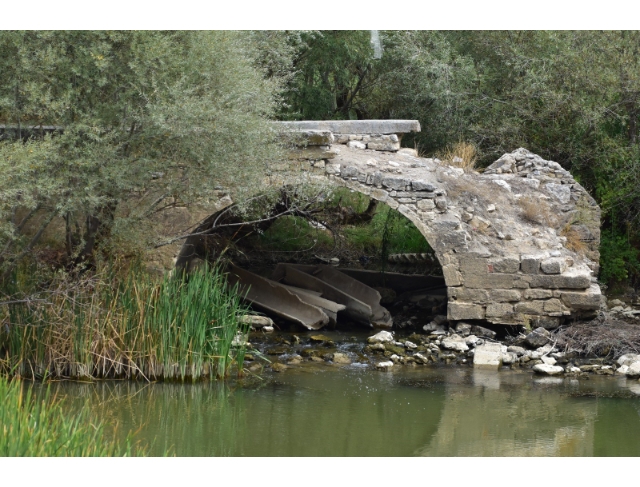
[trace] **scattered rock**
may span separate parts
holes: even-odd
[[[468,335],[470,336],[466,337],[465,342],[469,347],[474,347],[483,343],[484,343],[483,340],[474,335]]]
[[[409,349],[416,349],[417,347],[418,346],[414,343],[408,340],[404,342],[405,347]]]
[[[314,335],[310,337],[311,342],[316,342],[329,344],[333,344],[334,342],[328,337],[324,335],[318,334],[320,335]]]
[[[288,368],[288,366],[287,365],[276,362],[275,362],[271,364],[271,369],[275,372],[282,372]]]
[[[274,331],[274,327],[272,326],[263,326],[262,329],[262,331],[266,333],[270,333]]]
[[[385,362],[380,362],[376,364],[376,368],[382,370],[388,370],[392,368],[394,364],[393,363],[392,361],[383,361]]]
[[[458,334],[462,336],[466,336],[470,335],[472,326],[470,324],[462,322],[457,323],[457,324],[455,329]]]
[[[524,343],[531,348],[536,349],[545,345],[551,340],[551,335],[545,328],[539,327],[534,330],[525,337]]]
[[[516,346],[508,346],[507,351],[510,352],[516,353],[518,356],[522,356],[526,354],[526,350],[522,347]]]
[[[255,328],[262,328],[266,326],[274,327],[274,321],[268,317],[264,316],[250,315],[243,315],[238,318],[238,322],[243,324],[247,324]]]
[[[633,362],[633,363],[629,365],[629,369],[625,373],[627,377],[636,378],[636,377],[640,377],[640,361],[636,362]]]
[[[451,336],[443,339],[441,343],[442,347],[446,349],[461,352],[465,352],[469,350],[469,346],[465,343],[465,339],[455,334]]]
[[[556,359],[552,357],[546,356],[541,356],[541,358],[540,358],[544,364],[549,365],[556,365]]]
[[[626,365],[630,365],[635,362],[640,361],[640,355],[634,354],[625,354],[618,358],[617,363],[621,366]]]
[[[562,374],[564,371],[563,367],[554,365],[542,364],[538,364],[533,367],[534,372],[545,375],[555,375]]]
[[[365,149],[368,147],[363,142],[357,141],[353,140],[355,141],[349,141],[347,144],[348,147],[356,149]]]
[[[380,331],[380,332],[368,338],[368,342],[371,343],[380,343],[393,342],[394,338],[391,332],[385,331]]]
[[[332,361],[337,364],[351,364],[352,362],[350,358],[349,358],[347,354],[341,353],[335,352],[332,357]]]
[[[518,356],[515,352],[511,352],[507,351],[502,354],[502,361],[503,365],[508,365],[519,362],[518,361]]]
[[[483,327],[477,325],[473,325],[470,332],[479,337],[493,339],[495,339],[496,334],[497,333],[493,331]]]

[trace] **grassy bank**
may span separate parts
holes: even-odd
[[[130,271],[124,277],[98,276],[72,281],[64,280],[49,285],[47,291],[40,293],[38,301],[15,302],[1,307],[4,315],[0,332],[0,369],[5,373],[22,377],[127,378],[177,380],[226,377],[234,364],[241,371],[245,349],[231,345],[238,331],[244,332],[236,317],[245,311],[234,288],[229,287],[222,272],[216,268],[202,268],[186,276],[156,278],[140,272]]]
[[[139,455],[145,452],[133,447],[129,436],[124,446],[107,437],[103,424],[91,420],[88,411],[84,409],[70,417],[64,413],[59,401],[54,398],[47,392],[42,399],[37,399],[33,394],[32,387],[27,387],[18,380],[9,381],[0,376],[0,423],[4,432],[0,437],[0,457],[29,456],[123,456]]]

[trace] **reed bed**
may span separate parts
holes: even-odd
[[[127,456],[144,454],[144,449],[133,448],[130,435],[123,444],[107,437],[103,424],[91,420],[88,411],[83,409],[72,417],[65,415],[60,402],[47,391],[42,398],[36,398],[32,389],[16,379],[10,381],[0,376],[0,423],[4,432],[0,437],[0,457],[47,456]]]
[[[148,380],[178,380],[227,377],[234,365],[241,374],[244,357],[243,345],[233,346],[234,338],[239,332],[245,335],[247,326],[238,322],[238,316],[246,312],[236,288],[228,285],[224,274],[216,267],[205,267],[190,273],[156,279],[146,273],[131,271],[123,278],[112,277],[108,278],[93,277],[72,283],[62,281],[48,293],[45,301],[6,304],[6,315],[0,335],[0,368],[7,374],[33,378],[43,377],[88,379],[95,378],[136,378]]]

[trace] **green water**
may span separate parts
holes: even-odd
[[[180,456],[594,456],[640,456],[640,383],[622,378],[594,377],[589,380],[577,380],[533,377],[529,371],[483,372],[461,367],[422,368],[384,372],[350,366],[342,367],[320,364],[265,375],[260,385],[231,386],[212,383],[188,384],[146,384],[138,382],[105,382],[93,384],[63,383],[56,386],[57,395],[65,397],[69,410],[87,406],[99,418],[111,425],[124,437],[131,430],[137,431],[136,438],[150,446],[151,455],[173,454]]]

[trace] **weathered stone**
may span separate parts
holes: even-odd
[[[448,311],[447,315],[449,320],[457,321],[457,320],[480,319],[484,319],[485,315],[483,306],[472,304],[454,303],[449,303],[447,311]]]
[[[495,339],[497,333],[493,331],[484,327],[477,325],[473,325],[471,331],[476,336],[484,338]]]
[[[394,340],[393,334],[387,331],[381,331],[376,334],[368,338],[368,342],[371,343],[380,343],[393,342]]]
[[[469,350],[469,348],[465,342],[463,338],[455,334],[451,336],[446,338],[441,341],[441,346],[446,349],[461,352],[465,352]]]
[[[298,146],[327,146],[332,144],[335,140],[334,136],[331,131],[325,130],[303,130],[299,131],[294,131],[283,133],[282,136],[283,140]]]
[[[288,158],[292,160],[309,160],[332,159],[337,156],[337,152],[327,146],[309,146],[302,149],[294,149],[289,151]]]
[[[387,370],[391,369],[394,365],[395,364],[391,361],[382,361],[384,362],[379,362],[376,364],[376,368],[382,370]]]
[[[492,267],[492,272],[505,273],[515,273],[519,271],[520,267],[520,259],[516,257],[504,257],[500,258],[490,259],[488,265]]]
[[[521,257],[520,268],[523,273],[528,274],[538,274],[540,270],[541,258],[537,256],[523,255]]]
[[[538,364],[533,366],[534,372],[545,375],[558,375],[563,373],[564,371],[563,367],[554,365],[549,365],[544,363],[542,364]]]
[[[515,353],[507,351],[502,354],[502,359],[503,365],[509,365],[515,363],[517,363],[518,359],[518,355]]]
[[[436,206],[433,200],[431,199],[420,199],[422,200],[418,200],[416,204],[417,208],[424,211],[428,211],[434,209]]]
[[[344,164],[341,168],[340,175],[343,177],[353,177],[357,176],[359,172],[357,167],[355,166],[344,166]]]
[[[337,364],[351,364],[352,362],[350,358],[349,358],[347,354],[337,352],[333,354],[332,361]]]
[[[407,185],[410,184],[410,180],[400,178],[388,177],[382,177],[382,186],[390,189],[397,190],[404,190]]]
[[[617,363],[621,366],[626,366],[630,365],[635,362],[640,362],[640,354],[625,354],[618,358]]]
[[[558,257],[554,257],[541,261],[541,267],[542,271],[546,274],[561,274],[567,269],[566,263],[566,259]]]
[[[524,299],[546,299],[551,298],[553,294],[551,290],[543,289],[526,289],[524,292]]]
[[[400,142],[396,141],[396,142],[390,140],[386,141],[373,141],[367,143],[367,148],[371,150],[382,151],[398,151],[400,148]]]
[[[247,315],[243,315],[238,318],[238,322],[243,324],[247,324],[255,328],[262,328],[266,326],[272,326],[275,324],[271,318],[265,316]]]
[[[536,349],[545,345],[550,342],[551,338],[550,334],[545,328],[539,327],[534,330],[526,336],[524,342],[528,347]]]
[[[470,289],[463,287],[458,288],[456,287],[448,287],[448,296],[455,298],[460,301],[467,302],[472,302],[476,304],[487,304],[491,302],[489,296],[489,291],[482,289]]]
[[[570,188],[566,185],[559,184],[553,183],[549,183],[544,186],[548,192],[552,194],[560,203],[565,204],[569,203],[571,195]]]
[[[471,325],[467,323],[462,322],[458,322],[460,323],[457,323],[455,329],[458,334],[462,336],[467,336],[470,334],[471,330]]]
[[[364,143],[360,141],[352,140],[354,141],[349,141],[347,144],[348,147],[356,149],[360,149],[362,150],[367,148],[367,145]]]
[[[498,303],[505,302],[513,302],[520,301],[522,297],[521,292],[517,290],[495,289],[489,291],[489,295],[491,300]]]
[[[423,191],[432,192],[436,190],[438,188],[431,183],[426,182],[422,180],[415,180],[411,182],[412,189],[415,191]]]
[[[633,363],[629,365],[627,370],[626,370],[625,374],[627,377],[636,378],[640,377],[640,361]]]
[[[457,266],[453,265],[445,265],[442,269],[445,280],[447,286],[460,286],[462,283],[462,278],[461,274],[458,270]]]
[[[579,310],[596,310],[600,308],[602,296],[599,286],[593,284],[589,289],[582,293],[580,292],[563,292],[561,296],[562,302],[566,304],[568,308]]]
[[[544,314],[544,301],[526,301],[515,304],[515,312],[524,314],[533,315],[540,315]]]
[[[476,347],[475,350],[473,361],[474,368],[491,369],[498,370],[502,364],[503,354],[507,348],[498,343],[486,343]]]
[[[548,313],[558,313],[564,311],[564,307],[559,299],[555,298],[554,298],[544,302],[544,311]]]
[[[487,306],[486,311],[486,315],[487,319],[501,317],[506,316],[513,313],[513,305],[508,304],[504,303],[498,304],[491,304]]]
[[[566,275],[536,275],[528,276],[530,286],[534,288],[561,289],[588,289],[591,285],[591,279],[589,275]]]
[[[508,346],[507,349],[508,352],[512,352],[517,354],[517,356],[522,356],[526,354],[526,350],[522,347],[516,346]]]
[[[325,167],[325,173],[331,175],[336,175],[340,174],[341,169],[339,164],[326,164]]]

